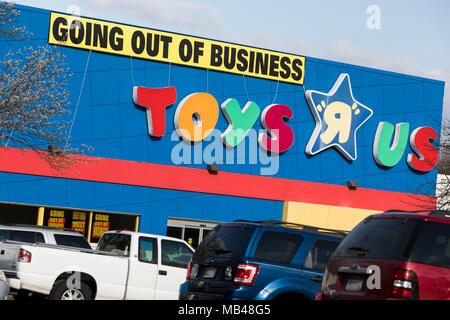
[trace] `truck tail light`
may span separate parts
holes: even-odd
[[[186,280],[189,280],[190,278],[190,274],[192,266],[192,261],[189,261],[189,264],[187,270]]]
[[[245,263],[242,263],[238,264],[233,282],[235,284],[246,285],[251,286],[254,282],[258,273],[259,267],[258,265],[249,264]]]
[[[0,270],[0,281],[8,281],[6,277],[6,276],[2,270]]]
[[[28,251],[24,249],[20,249],[18,255],[18,262],[30,263],[31,261],[31,252]]]
[[[418,299],[418,290],[419,292],[417,275],[413,271],[401,269],[395,270],[392,291],[392,297],[402,299]]]
[[[191,280],[196,278],[198,273],[199,267],[199,265],[195,263],[192,263],[192,260],[191,260],[188,266],[186,278],[187,280]]]

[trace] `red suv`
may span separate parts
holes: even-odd
[[[384,213],[370,216],[365,219],[352,230],[337,248],[326,269],[322,286],[322,291],[316,298],[317,300],[340,299],[413,299],[436,300],[450,300],[450,216],[448,211],[436,211],[426,214],[396,211],[389,211]]]

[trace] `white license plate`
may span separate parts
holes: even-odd
[[[345,289],[347,291],[361,291],[362,287],[363,281],[362,279],[350,279],[352,278],[348,279],[346,284]]]
[[[209,267],[205,269],[203,277],[204,276],[206,278],[214,278],[216,273],[216,268],[214,267]]]

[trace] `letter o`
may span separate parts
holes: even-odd
[[[194,93],[185,97],[179,104],[175,113],[174,120],[174,126],[178,135],[186,141],[198,142],[201,141],[210,135],[215,127],[218,120],[219,112],[219,108],[217,100],[210,94],[206,93]]]
[[[70,36],[71,42],[75,44],[79,44],[83,41],[84,37],[84,33],[85,33],[83,24],[78,20],[73,20],[70,26]],[[78,30],[78,36],[77,33],[77,28]]]
[[[190,41],[186,39],[182,39],[179,46],[179,55],[180,59],[184,62],[186,62],[190,61],[192,57],[193,51],[192,45]]]
[[[132,49],[135,54],[140,54],[144,51],[145,45],[145,38],[144,34],[140,31],[135,31],[132,36],[131,43]]]

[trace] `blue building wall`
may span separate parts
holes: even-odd
[[[244,218],[253,220],[266,219],[281,219],[283,203],[278,201],[245,198],[152,188],[84,181],[55,178],[40,177],[20,174],[0,173],[0,202],[8,202],[55,207],[62,207],[126,213],[140,214],[140,231],[152,233],[165,234],[168,217],[218,221],[231,221]]]
[[[389,170],[378,166],[373,159],[372,150],[376,127],[381,120],[393,123],[410,122],[410,131],[419,126],[431,126],[440,134],[444,82],[437,81],[307,57],[306,61],[304,86],[280,83],[272,81],[155,62],[61,47],[73,76],[69,80],[71,119],[76,111],[70,142],[73,147],[84,144],[94,147],[93,156],[172,165],[171,152],[178,141],[171,141],[174,113],[179,102],[186,96],[195,92],[207,92],[213,95],[220,104],[228,98],[236,98],[242,107],[248,100],[256,102],[263,109],[274,102],[287,105],[293,110],[294,116],[287,122],[294,132],[294,145],[280,156],[279,172],[273,177],[345,185],[347,180],[357,180],[362,188],[414,193],[419,185],[436,180],[437,169],[424,174],[418,174],[409,168],[406,161],[407,154],[412,152],[409,145],[400,163]],[[12,174],[0,173],[0,201],[141,214],[141,231],[164,233],[167,216],[220,221],[228,221],[239,218],[258,219],[281,218],[283,203],[277,201],[261,200],[178,191]],[[313,131],[315,123],[304,96],[304,90],[329,91],[341,73],[349,73],[355,99],[373,110],[375,114],[357,131],[358,159],[352,162],[346,160],[333,148],[310,157],[305,154],[305,147]],[[167,109],[166,135],[159,139],[149,138],[145,112],[132,103],[132,86],[163,87],[171,85],[177,88],[177,102]],[[28,46],[47,46],[50,11],[18,6],[22,11],[17,25],[25,25],[33,34],[32,40],[24,41],[0,40],[0,53]],[[220,169],[224,171],[260,175],[261,164],[220,164]],[[221,113],[216,128],[223,132],[229,124]],[[205,163],[186,166],[205,169]],[[258,121],[253,128],[260,129],[262,124]]]

